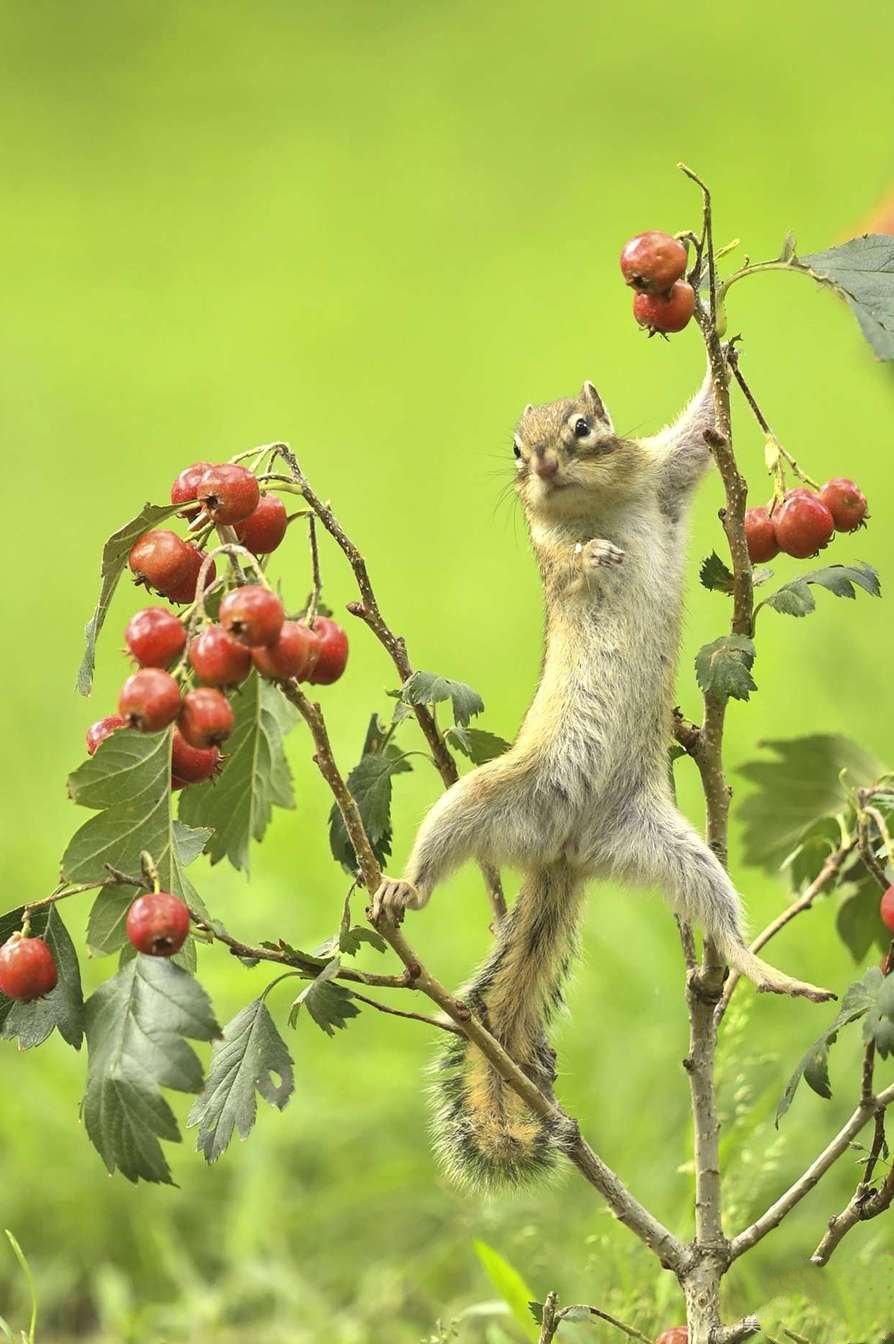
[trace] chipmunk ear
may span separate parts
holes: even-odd
[[[527,403],[525,406],[522,414],[522,418],[533,412],[534,408],[533,404]]]
[[[583,384],[580,394],[580,399],[592,409],[593,414],[610,428],[612,428],[612,420],[595,386],[590,380],[586,380]]]

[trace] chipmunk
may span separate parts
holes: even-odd
[[[403,879],[384,878],[372,901],[372,917],[401,921],[405,910],[423,907],[437,883],[467,858],[522,869],[523,881],[517,901],[498,926],[493,951],[464,991],[470,1007],[534,1081],[551,1095],[555,1056],[545,1037],[575,950],[585,884],[593,876],[662,888],[675,914],[700,924],[730,964],[762,990],[823,1000],[828,992],[790,978],[761,961],[745,948],[742,900],[717,857],[674,805],[667,756],[680,632],[687,510],[695,488],[712,460],[704,433],[714,427],[711,374],[677,422],[654,437],[637,440],[620,437],[593,383],[585,382],[578,397],[525,408],[513,437],[519,493],[545,589],[546,649],[540,684],[512,748],[456,781],[429,811],[418,832]],[[441,1062],[435,1144],[450,1173],[484,1185],[522,1181],[553,1164],[561,1139],[509,1089],[475,1047],[456,1037]]]

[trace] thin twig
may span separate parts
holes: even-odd
[[[398,1009],[362,994],[355,990],[350,990],[351,997],[381,1012],[386,1014],[424,1023],[455,1035],[464,1036],[462,1031],[456,1024],[434,1017]]]
[[[593,1317],[612,1326],[629,1337],[639,1341],[643,1344],[652,1344],[651,1340],[636,1328],[627,1324],[610,1314],[595,1307],[583,1304],[576,1304],[563,1309],[558,1314],[559,1321],[574,1312],[586,1311]]]
[[[312,512],[308,517],[308,535],[311,558],[313,588],[308,603],[305,618],[307,625],[313,628],[319,604],[322,587],[319,552],[316,530],[316,517]]]

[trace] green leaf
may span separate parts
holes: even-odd
[[[86,1030],[89,1058],[87,1085],[82,1110],[87,1132],[110,1173],[119,1170],[127,1179],[171,1183],[171,1176],[159,1139],[180,1142],[180,1132],[174,1114],[161,1094],[160,1087],[196,1093],[202,1089],[202,1070],[199,1060],[185,1039],[209,1041],[221,1035],[205,990],[192,976],[169,960],[139,954],[96,990],[86,1004]]]
[[[695,666],[697,681],[703,692],[711,693],[723,702],[730,698],[748,700],[750,692],[758,688],[750,673],[757,653],[750,638],[743,635],[725,635],[702,647],[696,655]]]
[[[474,1246],[476,1254],[485,1272],[496,1290],[506,1303],[525,1338],[536,1343],[539,1337],[539,1332],[532,1318],[531,1304],[534,1300],[534,1296],[521,1275],[502,1255],[484,1241],[476,1240]]]
[[[31,917],[31,935],[45,939],[52,953],[57,970],[57,984],[50,993],[28,1003],[12,1001],[0,993],[0,1035],[5,1039],[17,1039],[21,1050],[41,1045],[56,1027],[65,1041],[76,1049],[80,1048],[83,1035],[83,1001],[79,965],[76,951],[56,905],[33,910]],[[20,907],[0,917],[0,945],[21,928],[24,908]]]
[[[359,951],[362,944],[367,943],[381,953],[386,952],[388,944],[385,939],[372,927],[361,925],[352,926],[350,903],[351,893],[349,892],[344,904],[341,924],[338,936],[334,941],[338,951],[353,956]]]
[[[373,714],[368,728],[360,761],[347,776],[346,784],[358,807],[368,838],[379,863],[383,864],[391,852],[392,830],[391,817],[392,779],[397,774],[409,772],[412,768],[404,753],[392,742],[383,745],[380,720]],[[340,811],[334,803],[330,812],[329,834],[331,853],[352,876],[358,866]]]
[[[294,1090],[293,1062],[262,997],[247,1005],[224,1029],[222,1038],[213,1045],[207,1081],[190,1113],[188,1125],[199,1127],[197,1146],[209,1163],[216,1161],[226,1149],[236,1128],[242,1140],[246,1139],[256,1120],[256,1092],[281,1111]]]
[[[734,577],[732,573],[716,552],[712,551],[710,555],[702,562],[699,573],[701,582],[707,589],[732,594],[734,586]]]
[[[487,731],[454,725],[448,728],[444,735],[446,742],[460,751],[476,765],[480,765],[505,753],[510,747],[510,743],[498,736]]]
[[[853,741],[841,735],[819,734],[794,739],[769,741],[760,744],[774,755],[739,767],[739,773],[758,787],[739,805],[738,814],[744,825],[744,863],[774,872],[798,846],[808,829],[824,816],[833,816],[849,806],[848,787],[868,786],[882,773],[879,763]],[[840,777],[842,771],[846,771],[845,782]]]
[[[835,818],[826,816],[821,818],[804,831],[796,848],[785,858],[780,867],[788,872],[795,890],[800,890],[810,885],[820,872],[829,856],[839,847],[842,841],[841,828]],[[844,871],[840,871],[836,880],[829,884],[828,891],[842,878]]]
[[[88,696],[92,688],[96,643],[102,628],[119,579],[126,566],[130,550],[138,539],[177,512],[179,505],[158,506],[147,503],[138,515],[118,529],[106,542],[102,552],[100,593],[93,615],[85,628],[85,650],[77,675],[76,688],[83,695]]]
[[[464,683],[423,671],[415,671],[400,688],[399,696],[404,703],[411,706],[420,704],[431,705],[451,700],[455,723],[463,727],[468,726],[470,718],[484,711],[484,702],[477,692]]]
[[[829,1099],[832,1095],[828,1069],[828,1057],[830,1049],[837,1039],[839,1031],[848,1024],[866,1015],[877,993],[876,978],[880,982],[882,977],[878,968],[872,968],[860,981],[851,985],[845,995],[840,1009],[834,1020],[808,1050],[798,1065],[787,1085],[777,1108],[776,1119],[777,1126],[790,1107],[802,1077],[819,1096]]]
[[[879,912],[879,885],[861,864],[856,866],[854,872],[855,880],[846,883],[842,888],[844,899],[839,908],[836,920],[837,932],[851,953],[856,963],[862,963],[874,945],[882,952],[886,951],[890,941],[890,935],[882,922]]]
[[[73,883],[99,881],[108,876],[107,863],[126,873],[140,874],[140,852],[148,851],[157,867],[162,888],[180,896],[189,906],[205,914],[203,903],[183,870],[201,853],[211,834],[207,829],[194,830],[173,819],[171,812],[170,769],[171,733],[169,729],[157,734],[144,734],[131,730],[120,730],[101,744],[95,755],[68,777],[68,790],[74,801],[97,812],[82,825],[69,843],[62,860],[62,876]],[[102,945],[104,934],[115,940],[110,930],[115,902],[111,898],[98,909],[93,932],[99,939],[96,950],[114,950]],[[126,887],[118,901],[118,914],[123,903],[132,899],[132,889]]]
[[[870,233],[830,249],[798,258],[793,264],[805,269],[819,282],[831,286],[847,300],[858,321],[864,335],[880,360],[894,360],[894,237]]]
[[[334,1036],[336,1029],[345,1029],[349,1019],[358,1016],[360,1012],[348,990],[333,981],[340,967],[339,957],[334,957],[319,974],[297,997],[292,1004],[289,1016],[289,1025],[294,1028],[302,1006],[306,1008],[315,1023],[330,1037]]]
[[[209,827],[213,833],[206,849],[213,865],[226,857],[235,868],[248,872],[251,840],[261,841],[271,820],[273,806],[290,809],[295,806],[291,774],[284,750],[284,737],[296,722],[297,712],[276,687],[253,672],[234,698],[235,724],[225,746],[223,769],[218,777],[183,791],[179,809],[180,819],[192,826]]]
[[[825,567],[809,572],[783,585],[759,604],[756,610],[763,606],[769,606],[782,613],[798,617],[802,617],[813,612],[816,605],[809,585],[822,586],[837,596],[855,599],[857,586],[873,596],[880,596],[881,589],[877,572],[867,564],[860,563],[853,566],[838,564]]]
[[[863,1037],[865,1042],[874,1044],[879,1055],[884,1059],[894,1054],[894,976],[883,977],[879,967],[872,967],[865,978],[872,986],[867,1014],[864,1023]]]

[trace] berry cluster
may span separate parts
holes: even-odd
[[[759,506],[748,510],[745,517],[745,533],[751,563],[762,563],[773,559],[781,551],[796,558],[807,558],[826,546],[835,532],[851,532],[863,525],[867,512],[867,502],[864,494],[852,480],[845,478],[833,478],[818,491],[801,487],[788,491],[780,503],[777,499],[767,506]]]
[[[648,329],[650,334],[679,332],[688,324],[694,312],[695,294],[691,285],[683,279],[687,263],[687,249],[681,240],[659,231],[649,231],[635,237],[626,243],[620,255],[620,267],[626,283],[634,289],[633,314],[638,324]]]

